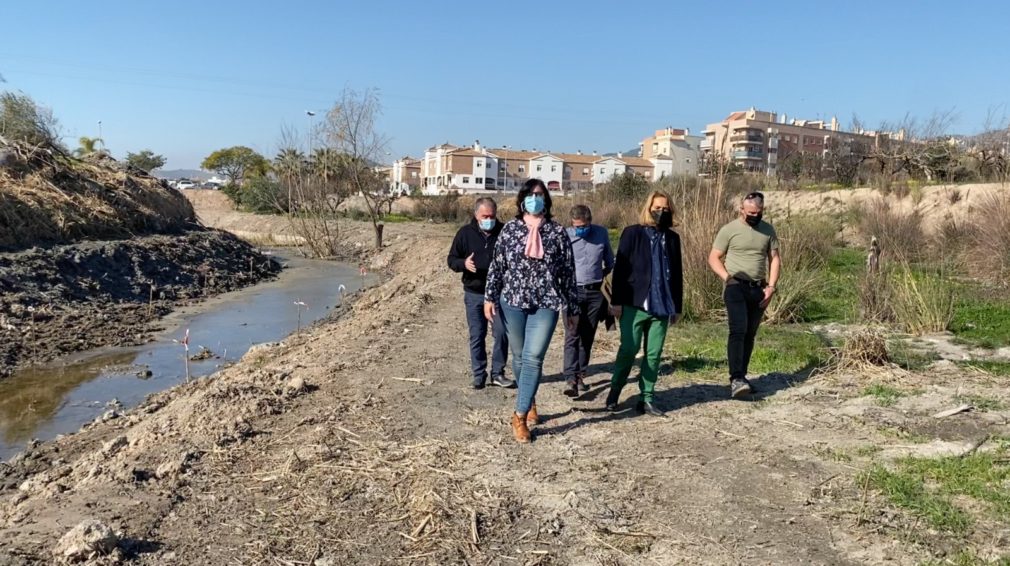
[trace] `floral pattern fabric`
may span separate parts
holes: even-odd
[[[543,259],[529,258],[525,254],[528,229],[523,220],[515,219],[505,224],[498,238],[488,275],[485,300],[495,303],[504,302],[516,308],[543,308],[566,312],[570,317],[579,314],[574,259],[571,243],[564,228],[552,220],[544,220],[539,229],[544,252]]]

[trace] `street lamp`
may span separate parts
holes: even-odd
[[[102,135],[102,121],[100,120],[97,122],[99,135],[98,137],[98,141],[102,144],[102,148],[104,151],[105,147],[104,141]]]
[[[504,156],[504,161],[503,180],[502,189],[503,191],[507,190],[508,174],[507,167],[507,163],[508,151],[510,146],[506,145],[501,146],[505,149]]]
[[[312,132],[313,118],[317,113],[316,111],[306,110],[305,112],[307,116],[309,127],[308,125],[307,138],[307,151],[306,158],[310,155],[312,151]]]

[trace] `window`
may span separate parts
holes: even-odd
[[[556,172],[557,170],[557,166],[555,165],[551,165],[551,172]]]
[[[518,172],[521,173],[525,172],[525,166],[523,165],[519,165],[518,168]]]
[[[469,182],[469,177],[465,176],[462,179],[462,183],[464,184],[468,184]]]
[[[411,174],[411,178],[416,178],[418,177],[418,173],[416,171],[412,171]]]
[[[605,174],[606,169],[604,168],[600,168],[600,171],[599,171],[601,175]]]
[[[475,183],[478,184],[483,185],[484,183],[484,178],[480,177],[476,177],[478,178],[475,178]]]
[[[582,173],[583,175],[587,175],[590,173],[589,168],[584,168],[582,169]]]
[[[481,161],[477,161],[476,163],[476,167],[479,168],[483,168],[483,162]]]
[[[536,167],[536,171],[540,172],[541,170],[542,172],[542,165],[538,164]]]

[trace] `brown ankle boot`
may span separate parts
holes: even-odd
[[[511,421],[512,431],[517,442],[522,443],[529,443],[531,440],[531,435],[527,425],[527,415],[519,415],[513,412]]]
[[[530,409],[526,416],[526,424],[529,429],[540,424],[540,421],[536,406],[537,405],[533,404]]]

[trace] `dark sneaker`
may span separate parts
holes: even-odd
[[[475,381],[473,382],[472,383],[472,388],[475,390],[480,390],[485,388],[485,383],[483,382],[479,382]]]
[[[579,394],[578,387],[578,383],[577,379],[573,379],[566,381],[566,386],[564,390],[563,389],[563,394],[569,397],[577,397]]]
[[[590,386],[585,382],[585,374],[581,374],[581,375],[577,377],[576,381],[579,388],[582,392],[587,392],[590,390]]]
[[[490,381],[491,385],[492,385],[504,388],[515,388],[516,386],[515,381],[509,379],[503,375],[499,376],[492,376]]]
[[[737,399],[750,395],[753,391],[752,387],[749,381],[745,379],[733,379],[730,383],[730,392],[732,398]]]

